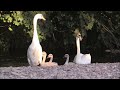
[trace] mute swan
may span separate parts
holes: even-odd
[[[90,64],[91,62],[91,55],[89,54],[84,54],[80,53],[80,41],[82,41],[82,38],[80,32],[76,30],[75,32],[76,38],[76,43],[77,49],[77,53],[75,57],[73,62],[77,64]]]
[[[42,61],[42,48],[39,41],[37,31],[37,20],[40,19],[46,20],[43,16],[42,14],[37,14],[34,16],[33,23],[34,30],[32,42],[29,47],[27,51],[27,56],[28,62],[30,66],[35,66],[39,65]]]

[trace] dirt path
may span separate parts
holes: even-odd
[[[0,79],[120,79],[120,63],[95,63],[88,65],[79,65],[71,63],[68,65],[62,65],[54,67],[37,67],[39,66],[35,67],[28,66],[16,67],[0,67]]]

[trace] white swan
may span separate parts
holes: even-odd
[[[82,41],[82,39],[81,34],[77,31],[76,33],[75,31],[76,37],[76,43],[77,49],[77,53],[75,57],[73,62],[77,64],[90,64],[91,62],[91,55],[89,54],[84,54],[80,53],[80,41]]]
[[[37,20],[40,19],[46,20],[45,19],[42,14],[37,14],[34,16],[33,23],[34,30],[32,42],[29,47],[27,51],[27,58],[29,65],[34,66],[35,66],[39,65],[42,61],[42,48],[39,42],[37,31]]]

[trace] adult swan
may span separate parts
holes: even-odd
[[[27,59],[30,66],[36,66],[40,64],[41,64],[42,60],[42,48],[40,44],[37,32],[37,20],[40,19],[46,20],[45,19],[42,14],[37,14],[34,16],[33,23],[34,30],[32,42],[29,47],[27,51]]]
[[[77,64],[90,64],[91,62],[91,55],[89,54],[84,54],[80,53],[80,41],[82,41],[82,38],[80,33],[79,30],[75,30],[76,42],[77,49],[77,53],[75,57],[73,62]]]

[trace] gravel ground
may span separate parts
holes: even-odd
[[[67,64],[69,65],[63,65],[52,67],[38,67],[40,66],[33,67],[29,66],[13,67],[0,67],[0,79],[120,79],[120,63],[94,63],[87,65],[80,65],[72,63]]]

